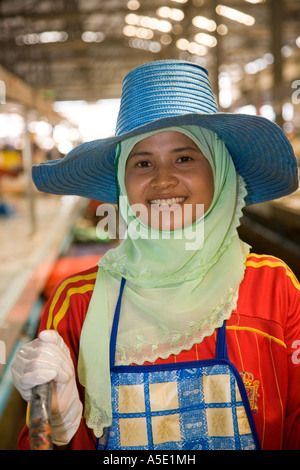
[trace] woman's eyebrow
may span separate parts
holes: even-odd
[[[183,147],[172,149],[171,150],[173,153],[185,151],[191,151],[200,152],[200,149],[188,146],[187,147]],[[139,156],[148,156],[152,155],[152,152],[146,151],[137,151],[139,152],[135,152],[129,155],[128,159]]]
[[[197,148],[192,147],[188,146],[189,147],[183,147],[177,148],[172,150],[172,152],[176,152],[189,151],[191,150],[196,152],[200,152],[201,151]]]
[[[147,151],[141,151],[139,152],[135,152],[131,154],[128,157],[128,161],[131,158],[139,156],[148,156],[152,155],[152,153]]]

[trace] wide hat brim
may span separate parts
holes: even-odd
[[[291,144],[280,127],[268,119],[258,116],[217,112],[212,114],[186,114],[158,119],[123,134],[109,138],[91,141],[80,145],[72,150],[67,156],[62,159],[44,162],[34,166],[32,170],[33,181],[39,191],[60,195],[76,195],[98,200],[102,202],[117,203],[117,194],[115,168],[115,158],[117,144],[124,139],[147,132],[183,125],[197,125],[215,132],[226,145],[235,165],[237,171],[245,180],[247,192],[246,201],[247,205],[279,198],[291,193],[297,189],[298,185],[297,162]]]

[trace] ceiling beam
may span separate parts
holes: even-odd
[[[0,80],[3,85],[4,83],[4,100],[3,105],[7,102],[12,102],[20,105],[27,109],[35,110],[40,114],[48,118],[51,123],[55,123],[60,122],[63,118],[53,110],[53,101],[46,99],[40,91],[36,90],[18,77],[13,74],[0,65]]]

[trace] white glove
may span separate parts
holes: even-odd
[[[69,349],[64,342],[60,335],[55,330],[44,330],[39,334],[39,338],[19,348],[13,361],[12,366],[13,383],[23,398],[28,402],[30,401],[32,388],[36,385],[40,385],[53,380],[52,409],[51,423],[52,429],[52,439],[54,444],[60,445],[64,445],[68,444],[78,429],[81,419],[83,406],[80,400],[76,384],[74,368]]]

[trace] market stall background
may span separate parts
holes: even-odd
[[[11,383],[10,362],[16,347],[34,336],[42,307],[56,281],[71,269],[77,271],[93,262],[115,242],[96,232],[96,209],[101,201],[88,201],[81,198],[52,196],[38,193],[31,183],[31,167],[33,163],[62,157],[81,141],[113,136],[123,76],[135,66],[153,60],[174,58],[192,61],[208,69],[220,111],[263,115],[281,126],[293,145],[296,157],[300,160],[300,0],[116,0],[1,0],[0,5],[0,449],[15,449],[18,432],[24,421],[24,407]],[[269,252],[287,261],[298,277],[300,273],[300,198],[298,191],[292,195],[272,202],[249,207],[245,210],[240,229],[241,237],[259,253]]]

